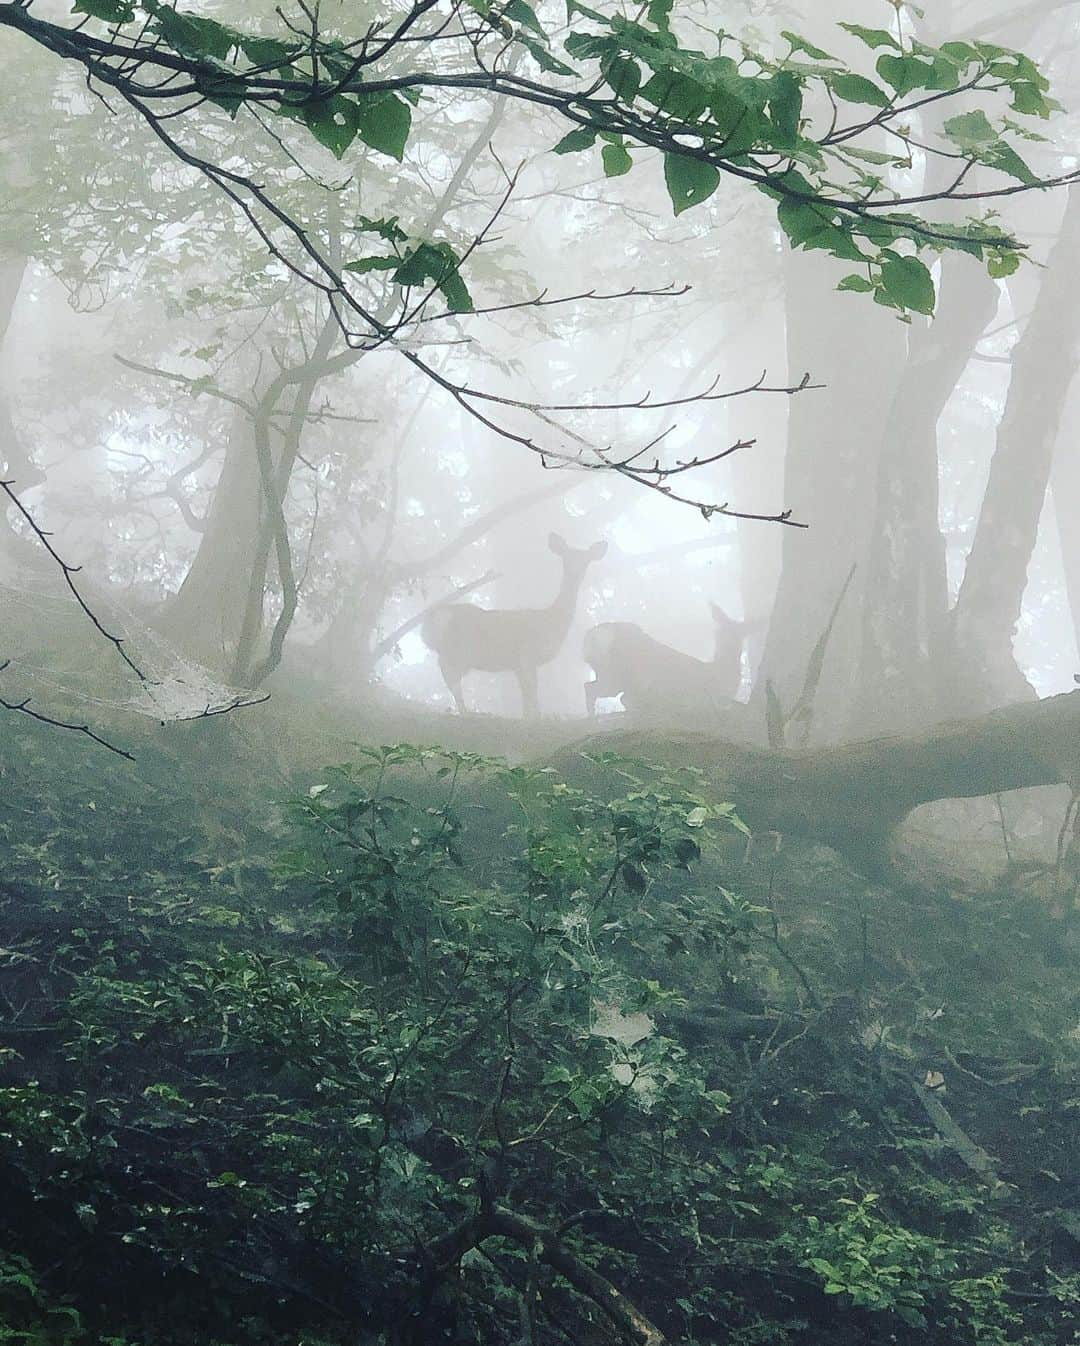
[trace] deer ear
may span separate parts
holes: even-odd
[[[561,557],[566,556],[568,550],[567,545],[562,537],[553,531],[549,535],[548,544],[551,551]]]
[[[598,560],[604,557],[608,550],[608,544],[605,540],[593,544],[589,550],[589,555],[591,559]]]

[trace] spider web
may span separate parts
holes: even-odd
[[[0,639],[6,644],[14,630],[23,632],[48,654],[31,657],[0,647],[0,662],[7,661],[3,676],[78,703],[141,715],[163,723],[210,717],[267,699],[247,688],[234,686],[186,655],[130,610],[98,592],[89,595],[92,610],[110,634],[119,638],[129,659],[143,675],[142,679],[118,659],[109,662],[109,644],[95,632],[68,592],[57,585],[56,576],[46,568],[22,566],[9,555],[0,558]],[[86,657],[90,641],[102,652],[92,659]]]

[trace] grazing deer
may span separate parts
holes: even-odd
[[[718,707],[721,702],[733,700],[741,682],[743,644],[749,632],[757,623],[735,622],[720,606],[710,604],[715,625],[715,652],[712,661],[701,660],[668,646],[649,636],[641,627],[633,623],[613,622],[598,625],[587,631],[584,644],[585,659],[594,671],[594,679],[584,685],[588,715],[594,715],[596,698],[621,695],[625,710],[644,715],[684,718]]]
[[[436,654],[441,674],[460,713],[466,710],[462,692],[462,678],[469,670],[506,671],[514,674],[520,686],[524,713],[529,717],[538,714],[537,670],[555,658],[564,642],[576,610],[578,597],[587,568],[606,554],[607,544],[602,542],[583,549],[571,548],[557,533],[550,534],[549,547],[563,563],[562,582],[553,602],[547,608],[488,610],[469,604],[451,604],[438,607],[427,616],[420,629],[424,641]]]

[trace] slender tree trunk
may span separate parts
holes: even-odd
[[[958,663],[964,674],[966,708],[973,712],[1032,694],[1012,655],[1013,636],[1020,616],[1029,563],[1035,545],[1061,419],[1080,348],[1080,307],[1075,300],[1075,279],[1080,267],[1080,191],[1073,187],[1069,194],[1061,230],[1043,275],[1036,304],[1024,332],[1013,351],[1011,382],[973,545],[968,559],[954,617],[954,638]]]
[[[790,401],[783,501],[809,529],[783,529],[780,579],[757,685],[758,696],[769,679],[788,711],[798,699],[809,660],[853,562],[863,562],[868,548],[877,452],[883,422],[905,354],[904,327],[882,308],[834,291],[840,272],[819,256],[785,251],[784,264],[787,322],[788,382],[797,383],[807,371],[824,389],[801,393]],[[846,729],[857,670],[856,614],[862,581],[861,565],[831,638],[814,718],[820,735],[833,736]]]
[[[1051,486],[1056,513],[1066,589],[1076,643],[1080,648],[1080,529],[1075,525],[1080,513],[1080,387],[1075,377],[1054,456],[1051,480]]]
[[[6,389],[0,382],[0,470],[6,478],[13,480],[16,489],[21,490],[44,481],[44,475],[31,459],[29,451],[21,438],[13,421],[10,402]],[[0,258],[0,349],[6,338],[27,273],[30,258],[20,253]]]
[[[911,330],[907,362],[885,419],[878,469],[876,505],[863,608],[859,698],[854,723],[857,729],[903,730],[931,722],[950,704],[944,678],[952,663],[948,653],[948,595],[945,548],[938,517],[938,422],[999,302],[997,286],[971,258],[960,255],[944,260],[936,319]]]

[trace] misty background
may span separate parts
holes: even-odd
[[[303,669],[347,704],[380,692],[419,707],[449,709],[450,696],[414,619],[459,589],[484,608],[543,607],[554,598],[562,571],[546,540],[553,530],[578,548],[603,539],[608,554],[587,570],[558,656],[540,671],[541,712],[564,717],[584,714],[584,632],[602,621],[633,621],[655,639],[705,660],[713,653],[712,601],[749,624],[740,697],[756,707],[749,733],[762,736],[765,679],[790,707],[851,567],[856,569],[833,626],[815,706],[814,741],[904,730],[1073,686],[1080,582],[1073,362],[1080,319],[1071,291],[1080,245],[1076,191],[1032,192],[992,204],[1029,247],[1030,262],[1000,282],[963,255],[937,260],[938,316],[905,323],[861,296],[835,292],[845,265],[783,245],[770,205],[729,180],[706,205],[673,221],[658,171],[605,180],[594,154],[551,155],[543,122],[508,104],[462,96],[418,122],[402,166],[361,149],[343,165],[312,141],[238,122],[234,132],[296,211],[333,246],[354,214],[399,216],[406,227],[466,240],[482,230],[506,188],[500,164],[521,171],[509,200],[468,264],[478,308],[583,294],[592,297],[422,325],[413,337],[438,366],[477,386],[545,404],[689,398],[705,390],[816,385],[663,409],[551,413],[569,443],[634,444],[665,431],[663,453],[686,458],[744,439],[754,443],[693,477],[693,498],[769,515],[788,509],[806,529],[701,514],[601,471],[543,470],[535,455],[487,431],[389,350],[346,354],[317,296],[268,255],[231,208],[127,116],[108,112],[74,70],[14,40],[4,42],[7,96],[1,301],[4,474],[68,560],[111,601],[224,682],[248,688],[281,609],[282,591],[260,517],[251,424],[262,415],[287,459],[285,506],[298,598],[272,690]],[[1069,5],[938,5],[920,22],[935,43],[957,33],[1022,47],[1041,62],[1066,108],[1074,102],[1075,18]],[[851,57],[855,43],[834,24],[882,9],[881,5],[710,5],[709,18],[776,50],[792,25]],[[1,558],[5,623],[18,621],[27,593],[58,586],[9,508]],[[1074,166],[1076,121],[1057,115],[1025,150],[1040,176]],[[469,709],[510,718],[522,712],[513,676],[479,671],[465,679]],[[75,672],[24,646],[3,678],[12,695],[48,676],[74,690]],[[34,639],[48,650],[60,611],[32,600]],[[38,115],[23,122],[12,111],[31,92]],[[915,159],[905,189],[935,171]],[[672,296],[624,295],[689,286]]]

